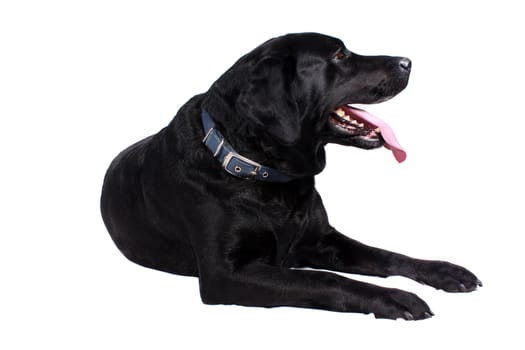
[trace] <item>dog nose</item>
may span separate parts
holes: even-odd
[[[399,65],[403,70],[410,71],[411,69],[411,60],[408,58],[404,57],[399,60]]]

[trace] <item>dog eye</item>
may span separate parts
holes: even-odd
[[[337,60],[341,60],[347,57],[347,56],[343,49],[341,47],[336,53],[334,57]]]

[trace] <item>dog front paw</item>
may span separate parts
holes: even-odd
[[[420,266],[417,266],[417,275],[415,280],[423,284],[429,285],[448,292],[471,292],[482,286],[482,282],[471,272],[463,267],[446,262],[440,261],[423,261]]]
[[[376,318],[392,319],[419,320],[430,318],[434,315],[427,304],[415,294],[397,289],[389,289],[375,300],[373,304],[374,311],[373,312]]]

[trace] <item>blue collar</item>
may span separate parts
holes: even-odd
[[[292,179],[277,170],[260,164],[238,154],[217,129],[213,119],[207,111],[202,110],[202,120],[205,136],[202,142],[212,153],[215,158],[221,163],[224,170],[237,177],[244,179],[253,179],[268,182],[273,182],[282,183],[291,181]]]

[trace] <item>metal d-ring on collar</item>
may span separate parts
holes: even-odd
[[[224,170],[237,177],[245,179],[254,179],[262,181],[283,183],[291,180],[291,178],[283,174],[279,171],[270,167],[264,166],[237,153],[230,144],[226,141],[224,137],[217,128],[212,118],[208,112],[203,109],[201,117],[205,135],[202,142],[212,153],[214,157],[220,162]]]

